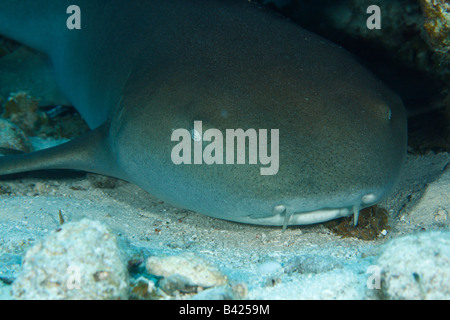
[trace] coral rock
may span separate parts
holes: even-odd
[[[0,119],[0,155],[4,155],[22,151],[23,152],[27,152],[31,151],[31,145],[27,137],[23,131],[19,127],[12,123],[4,119]]]
[[[24,257],[22,269],[13,285],[13,297],[17,299],[128,299],[128,276],[126,265],[122,260],[115,236],[104,226],[98,222],[86,219],[77,222],[67,223],[28,250]]]
[[[161,257],[155,256],[149,257],[146,263],[147,272],[153,275],[166,278],[175,279],[174,274],[179,275],[175,278],[178,280],[183,279],[183,285],[185,288],[192,287],[197,287],[208,288],[225,284],[227,279],[217,268],[202,258],[192,254],[183,254],[185,255]],[[180,287],[180,283],[178,283],[178,287]]]
[[[378,293],[381,298],[394,300],[403,299],[443,299],[448,300],[450,297],[450,288],[448,285],[450,282],[450,232],[439,232],[423,232],[406,236],[401,238],[397,238],[388,243],[377,264],[381,271],[381,287]]]

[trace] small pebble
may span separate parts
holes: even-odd
[[[280,263],[273,261],[268,261],[258,265],[258,272],[261,274],[271,274],[276,272],[282,269],[282,265]]]

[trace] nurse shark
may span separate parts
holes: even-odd
[[[406,152],[406,117],[401,99],[342,48],[300,27],[291,21],[253,3],[235,0],[154,0],[150,1],[94,0],[0,0],[0,34],[16,40],[48,55],[61,91],[80,113],[93,130],[63,145],[27,154],[0,157],[0,175],[43,169],[76,169],[119,178],[135,184],[157,197],[174,205],[217,218],[250,224],[282,226],[313,224],[353,214],[356,223],[360,209],[375,204],[393,188],[403,164]],[[261,164],[176,164],[171,157],[175,142],[171,140],[173,131],[182,128],[192,133],[191,138],[205,148],[208,142],[193,127],[200,120],[204,131],[213,128],[225,133],[227,129],[279,130],[279,162],[276,174],[260,175]],[[81,29],[67,29],[67,7],[76,4],[81,12]],[[273,142],[268,139],[268,151]]]

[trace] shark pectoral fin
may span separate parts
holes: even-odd
[[[123,178],[123,176],[115,164],[114,159],[110,152],[106,139],[108,133],[109,125],[110,124],[106,123],[100,127],[85,134],[80,137],[66,143],[50,148],[30,153],[11,155],[0,157],[0,175],[5,175],[29,171],[53,169],[72,169],[107,175],[119,178]]]

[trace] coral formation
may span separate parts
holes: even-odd
[[[425,34],[426,39],[430,46],[445,62],[450,63],[450,3],[446,0],[421,0],[420,3],[425,17],[424,28],[426,32]]]
[[[47,123],[47,118],[44,113],[38,112],[38,101],[25,92],[18,92],[11,95],[3,107],[4,111],[2,115],[3,118],[7,119],[18,126],[28,135],[34,135],[37,130],[41,127],[41,125]]]
[[[23,152],[27,152],[31,151],[31,145],[25,133],[16,125],[6,120],[0,118],[0,155],[4,155]]]
[[[57,109],[64,109],[54,115],[49,111],[50,117],[43,109],[38,107],[38,100],[26,92],[21,91],[16,93],[11,93],[9,98],[4,102],[2,110],[1,117],[13,123],[23,131],[27,137],[36,136],[44,138],[51,137],[57,139],[68,139],[76,137],[88,131],[89,129],[85,122],[78,113],[72,109],[57,107]]]

